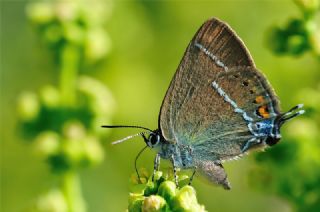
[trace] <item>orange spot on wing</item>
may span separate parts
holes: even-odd
[[[266,105],[262,105],[264,106],[260,106],[258,109],[258,111],[259,115],[263,117],[264,118],[269,118],[270,116],[270,112],[269,114],[268,109]]]
[[[262,96],[257,96],[255,99],[255,103],[258,103],[259,104],[264,102],[264,97]]]

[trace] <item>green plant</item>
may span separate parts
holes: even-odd
[[[270,49],[276,54],[283,55],[287,55],[298,56],[308,51],[313,52],[319,60],[320,54],[320,37],[319,14],[319,9],[320,5],[319,0],[294,0],[301,12],[301,17],[292,18],[288,21],[287,25],[283,27],[275,26],[269,31],[267,38],[267,44]]]
[[[158,171],[155,175],[153,180],[145,170],[140,171],[141,176],[140,179],[134,176],[131,179],[131,191],[129,194],[129,202],[128,211],[133,212],[138,212],[142,211],[147,212],[164,212],[177,211],[175,212],[184,211],[195,211],[200,212],[205,210],[204,206],[199,204],[197,200],[196,193],[195,189],[191,186],[187,185],[190,179],[186,176],[179,176],[179,188],[177,188],[172,178],[173,177],[164,176],[163,172]]]
[[[113,111],[114,103],[112,96],[107,87],[95,79],[80,73],[87,69],[93,70],[96,64],[106,56],[110,49],[110,42],[106,33],[103,28],[104,15],[107,10],[106,5],[94,1],[90,5],[75,0],[66,2],[57,1],[39,2],[32,2],[27,5],[27,15],[40,38],[44,47],[50,50],[53,56],[58,78],[58,87],[51,85],[46,85],[37,92],[25,92],[21,94],[18,100],[19,127],[23,136],[32,142],[36,153],[48,163],[52,173],[59,177],[59,184],[52,188],[45,194],[40,197],[34,205],[33,211],[86,211],[85,202],[81,193],[81,186],[78,171],[83,168],[87,168],[100,163],[104,157],[104,152],[99,139],[107,133],[107,131],[100,131],[99,126],[103,123],[110,122]]]

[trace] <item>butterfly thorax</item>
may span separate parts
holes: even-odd
[[[149,147],[153,149],[159,154],[161,158],[170,160],[174,163],[176,167],[184,169],[194,167],[193,161],[192,158],[192,150],[191,146],[167,141],[162,135],[160,130],[154,130],[145,141]]]
[[[177,168],[178,167],[183,169],[187,168],[191,168],[194,167],[193,161],[192,158],[192,149],[191,147],[187,145],[175,144],[166,142],[162,142],[161,144],[160,142],[159,148],[156,149],[160,155],[162,159],[168,159],[173,160]]]

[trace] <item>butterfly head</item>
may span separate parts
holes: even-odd
[[[161,142],[162,138],[161,140],[161,135],[159,130],[155,130],[155,131],[150,132],[148,136],[148,137],[143,136],[144,140],[148,147],[153,148],[157,147]]]

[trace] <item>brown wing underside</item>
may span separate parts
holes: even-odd
[[[240,133],[244,128],[241,124],[243,121],[240,115],[235,116],[232,107],[226,103],[221,103],[220,97],[217,93],[213,91],[211,84],[218,73],[226,71],[230,68],[240,66],[255,66],[248,51],[242,42],[236,35],[228,25],[214,18],[205,22],[200,28],[190,43],[180,64],[171,82],[168,90],[162,104],[159,116],[159,127],[162,131],[163,136],[170,142],[179,142],[177,138],[183,139],[184,134],[182,127],[189,131],[197,129],[194,135],[201,136],[199,132],[214,122],[225,119],[225,117],[234,117],[234,123],[241,123],[236,126],[227,127],[237,127]],[[194,106],[186,108],[187,104]],[[193,99],[192,103],[188,100]],[[231,122],[226,124],[232,125]],[[180,114],[184,114],[183,118]]]
[[[246,111],[247,115],[253,118],[254,122],[258,122],[264,119],[268,119],[272,117],[275,117],[280,114],[279,101],[277,97],[269,83],[265,77],[259,71],[254,68],[250,67],[236,67],[231,69],[227,72],[219,73],[216,78],[215,81],[220,87],[222,90],[226,91],[229,97],[236,102],[237,106],[243,110]]]

